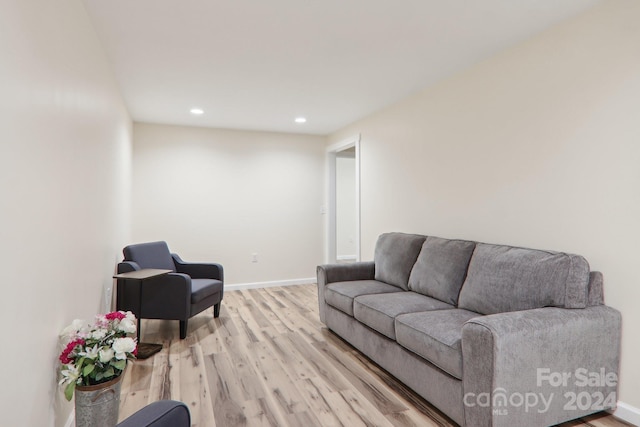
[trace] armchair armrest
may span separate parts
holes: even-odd
[[[191,279],[188,275],[179,273],[169,273],[169,274],[152,278],[142,282],[142,289],[143,301],[140,317],[145,318],[186,320],[190,317],[191,295],[192,290],[191,285]]]
[[[533,425],[552,425],[616,406],[617,398],[617,387],[619,367],[621,328],[621,316],[617,310],[601,305],[583,309],[545,308],[497,314],[472,319],[463,326],[462,335],[464,407],[466,425],[504,427],[522,424]]]
[[[333,264],[319,265],[317,268],[317,282],[318,290],[319,312],[320,320],[325,324],[325,304],[324,287],[330,283],[346,281],[365,280],[373,280],[375,275],[375,266],[373,261],[367,262],[359,262],[347,264]]]
[[[171,255],[174,261],[177,272],[186,274],[193,278],[205,278],[223,281],[223,266],[217,263],[202,263],[184,262],[177,254],[173,253]]]
[[[191,423],[189,410],[185,404],[181,402],[169,400],[160,400],[152,403],[144,407],[117,425],[117,427],[189,427]]]
[[[130,261],[121,261],[117,266],[117,272],[118,274],[131,272],[140,270],[141,268],[136,262]]]

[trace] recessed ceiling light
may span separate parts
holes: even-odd
[[[190,111],[191,114],[196,115],[200,115],[204,114],[204,111],[202,109],[198,108],[192,108]]]
[[[296,119],[295,117],[295,122],[298,123],[304,123],[308,120],[304,117],[297,117]]]

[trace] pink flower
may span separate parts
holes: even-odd
[[[72,353],[76,346],[84,346],[85,342],[85,340],[81,339],[76,339],[76,340],[69,342],[59,357],[59,361],[60,360],[62,364],[68,364],[70,363],[74,360],[68,357]]]
[[[114,311],[116,312],[107,313],[104,317],[108,320],[117,320],[115,319],[121,320],[125,318],[126,317],[125,313],[118,311]]]

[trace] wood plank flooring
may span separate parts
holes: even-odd
[[[178,321],[142,320],[142,341],[163,343],[163,350],[151,358],[134,362],[127,370],[122,384],[120,418],[124,419],[147,404],[160,399],[173,399],[185,402],[190,408],[193,427],[284,426],[385,426],[456,426],[452,421],[326,328],[318,319],[317,294],[315,284],[225,292],[219,319],[214,319],[210,309],[190,319],[187,339],[179,340]],[[581,420],[563,424],[562,427],[617,427],[630,425],[606,414],[597,414]]]

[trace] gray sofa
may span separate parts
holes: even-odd
[[[439,409],[459,425],[474,427],[495,426],[548,426],[614,407],[617,401],[621,323],[620,312],[604,305],[602,273],[592,272],[584,257],[564,253],[400,233],[386,233],[377,240],[373,262],[319,266],[317,272],[320,319],[329,328]]]

